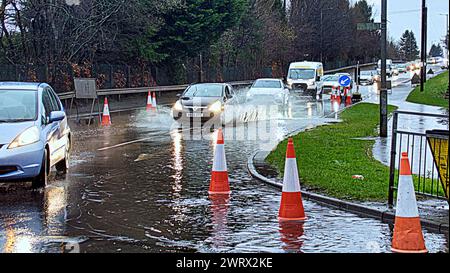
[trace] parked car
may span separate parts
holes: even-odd
[[[57,171],[66,172],[69,166],[69,162],[71,146],[71,133],[63,106],[61,102],[49,84],[41,83],[24,83],[13,82],[9,83],[0,83],[0,182],[26,181],[31,179],[33,188],[46,187],[51,167],[56,166]]]
[[[284,85],[283,81],[279,79],[274,79],[267,78],[263,79],[258,79],[253,83],[251,87],[247,93],[247,101],[255,101],[259,100],[259,101],[263,100],[269,102],[274,102],[280,104],[287,105],[289,100],[289,91]]]
[[[197,118],[204,122],[214,119],[218,120],[224,125],[224,113],[226,106],[234,104],[236,100],[234,91],[231,85],[224,83],[202,83],[200,84],[194,84],[189,86],[183,93],[179,95],[180,99],[176,102],[172,108],[172,115],[175,120],[181,120],[179,121],[187,120],[189,121]]]
[[[375,74],[377,74],[373,71],[361,71],[360,74],[360,84],[363,85],[371,85],[373,84],[375,79]]]

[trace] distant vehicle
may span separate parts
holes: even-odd
[[[397,64],[392,64],[391,68],[392,70],[392,74],[393,76],[397,76],[399,75],[399,71],[398,66]]]
[[[339,78],[340,76],[336,74],[332,75],[325,75],[323,78],[322,90],[322,94],[331,94],[333,89],[335,89],[333,90],[339,89],[340,85],[339,82]]]
[[[283,81],[279,79],[274,79],[266,78],[264,79],[257,79],[253,84],[247,93],[247,101],[254,101],[262,99],[270,102],[274,102],[280,104],[287,105],[289,100],[289,91],[284,85]]]
[[[52,166],[56,166],[57,171],[66,172],[68,168],[71,148],[71,133],[63,106],[58,97],[50,86],[44,83],[6,83],[0,83],[0,182],[26,181],[31,179],[33,188],[43,187],[47,186],[48,176]]]
[[[399,64],[398,63],[397,68],[399,73],[406,73],[407,71],[407,64],[403,63]]]
[[[305,62],[295,62],[290,64],[287,79],[287,84],[289,88],[294,90],[299,89],[299,90],[311,92],[319,96],[321,92],[322,82],[321,80],[324,74],[323,64],[319,62]]]
[[[224,112],[227,105],[235,104],[236,100],[234,91],[231,85],[224,83],[202,83],[200,84],[195,84],[191,85],[180,95],[180,99],[175,103],[172,109],[172,115],[175,120],[192,120],[195,118],[199,118],[203,122],[213,119],[219,120],[223,124],[225,123],[224,116]]]
[[[386,62],[386,73],[388,77],[392,77],[393,75],[393,71],[392,67],[393,63],[392,59],[387,59]],[[377,66],[377,73],[381,75],[381,60],[379,60]]]
[[[360,74],[360,84],[363,85],[372,85],[374,83],[375,77],[375,73],[372,71],[361,71]]]

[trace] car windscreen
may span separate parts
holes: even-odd
[[[19,90],[0,90],[0,122],[11,122],[32,121],[37,119],[37,91]]]
[[[288,77],[290,79],[296,80],[301,79],[305,80],[310,79],[314,79],[315,77],[315,70],[313,69],[290,69]]]
[[[339,76],[328,76],[322,80],[326,81],[324,82],[330,82],[334,81],[335,82],[339,80]]]
[[[260,80],[256,80],[252,87],[255,88],[280,88],[282,87],[280,82],[278,81]]]
[[[197,85],[194,85],[184,92],[183,97],[222,97],[223,95],[223,86],[221,85],[214,85],[201,84]]]

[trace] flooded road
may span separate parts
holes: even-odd
[[[65,177],[54,177],[47,189],[32,193],[26,185],[9,185],[0,187],[0,252],[59,252],[67,250],[67,245],[78,247],[80,252],[389,252],[392,233],[390,226],[373,219],[360,217],[350,213],[325,207],[307,200],[304,204],[308,219],[305,223],[279,223],[277,217],[281,192],[252,178],[247,172],[246,165],[248,157],[257,150],[270,150],[286,135],[332,121],[336,110],[329,99],[319,102],[309,97],[292,94],[289,108],[280,111],[271,108],[263,114],[254,115],[255,108],[244,106],[243,112],[249,112],[247,122],[235,122],[225,127],[225,147],[232,193],[229,198],[207,196],[213,155],[215,131],[180,128],[171,118],[169,108],[163,107],[156,112],[137,111],[112,114],[112,127],[98,128],[72,124],[75,142],[70,171]],[[448,238],[444,235],[423,231],[429,252],[448,252]],[[364,96],[377,96],[372,87],[361,87]],[[263,130],[269,126],[268,133]]]

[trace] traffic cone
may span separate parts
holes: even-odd
[[[331,90],[331,94],[330,98],[332,101],[335,100],[335,89],[333,86]]]
[[[109,108],[108,101],[106,97],[105,96],[104,105],[104,106],[102,118],[102,126],[106,126],[111,125],[111,120]]]
[[[224,145],[224,140],[223,133],[221,128],[219,128],[218,133],[217,139],[217,143],[215,148],[213,164],[211,175],[211,178],[209,190],[209,194],[229,194],[231,193],[229,185],[227,168],[225,152]]]
[[[157,108],[156,93],[157,92],[153,92],[153,98],[152,103],[155,110]]]
[[[345,102],[347,106],[351,105],[352,103],[352,95],[350,93],[350,89],[348,89],[346,96],[346,102]]]
[[[408,153],[404,152],[401,158],[397,202],[395,222],[394,229],[394,233],[392,241],[392,251],[400,253],[427,253],[427,251],[422,231],[413,182],[411,170],[408,157]]]
[[[288,142],[286,156],[283,184],[282,194],[280,207],[279,212],[279,221],[292,220],[301,221],[306,220],[302,199],[300,188],[299,178],[294,146],[292,137]]]
[[[152,109],[153,109],[152,98],[151,92],[149,90],[147,100],[147,105],[146,110],[148,111]]]

